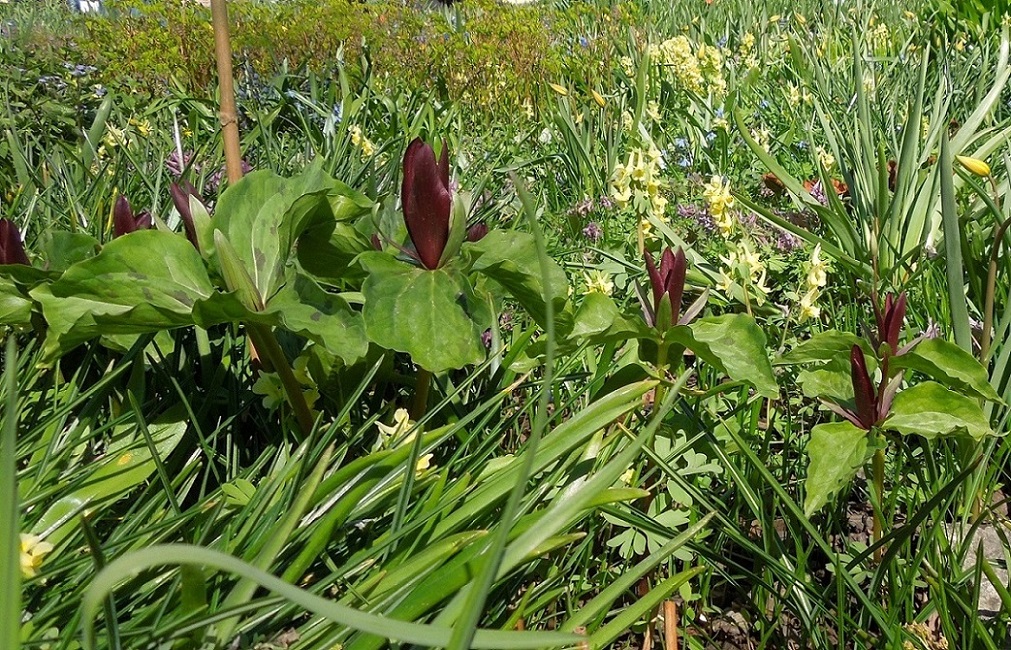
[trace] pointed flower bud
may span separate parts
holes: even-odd
[[[409,144],[403,161],[402,204],[406,226],[419,260],[425,268],[432,270],[437,268],[449,238],[452,197],[449,180],[449,148],[443,143],[441,159],[437,162],[432,147],[419,138]]]
[[[989,177],[991,174],[991,170],[988,164],[984,161],[971,157],[956,155],[955,158],[963,167],[971,173],[981,177]]]
[[[874,344],[878,347],[883,343],[887,343],[893,357],[899,354],[898,342],[907,308],[906,294],[902,291],[896,300],[891,294],[886,297],[884,310],[880,306],[876,297],[873,302],[877,327],[877,339]]]
[[[17,264],[30,266],[30,261],[27,255],[17,226],[10,219],[2,218],[0,221],[0,265],[8,265]]]
[[[151,214],[147,211],[143,211],[135,215],[129,202],[125,196],[121,195],[118,198],[114,207],[113,218],[113,231],[116,238],[138,230],[150,229],[153,226]]]
[[[645,252],[645,261],[650,281],[653,301],[651,305],[646,306],[646,319],[651,326],[655,326],[658,320],[657,313],[664,295],[668,295],[671,311],[671,317],[670,322],[677,323],[684,291],[686,272],[686,258],[683,250],[679,247],[675,254],[669,247],[661,254],[661,263],[658,270],[650,252]]]
[[[855,400],[855,416],[861,427],[870,431],[877,420],[877,406],[874,386],[867,369],[862,349],[857,345],[853,345],[851,349],[851,377]]]
[[[488,233],[489,229],[485,222],[479,222],[470,227],[467,231],[466,236],[466,240],[469,242],[476,242],[481,240]]]
[[[190,196],[195,197],[200,200],[199,194],[194,186],[186,180],[180,182],[179,184],[173,182],[170,186],[170,193],[174,204],[183,222],[184,227],[187,239],[199,250],[199,244],[190,203]]]

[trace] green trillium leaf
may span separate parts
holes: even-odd
[[[359,256],[359,261],[369,274],[362,287],[365,303],[363,314],[368,337],[382,347],[410,354],[414,362],[433,373],[479,363],[485,358],[485,350],[480,337],[489,319],[481,302],[477,300],[466,278],[452,267],[428,270],[398,260],[384,253],[369,252]]]
[[[990,383],[986,370],[974,357],[957,345],[941,339],[929,339],[921,342],[908,352],[892,359],[891,363],[896,367],[911,369],[920,372],[934,380],[957,390],[974,394],[984,399],[997,402],[1001,401],[999,396]]]
[[[557,331],[565,334],[571,327],[571,323],[564,322],[568,317],[563,308],[568,298],[568,282],[564,272],[554,261],[550,262],[546,287],[542,276],[540,262],[534,237],[527,233],[503,230],[492,230],[478,242],[465,244],[463,248],[471,254],[471,270],[485,275],[500,284],[530,315],[542,327],[546,326],[546,305],[549,300],[553,303]]]
[[[819,510],[841,489],[851,481],[858,471],[866,462],[873,449],[869,449],[867,432],[846,421],[832,423],[820,424],[812,429],[807,448],[809,462],[805,488],[806,493],[804,505],[805,515],[810,516]]]
[[[930,439],[940,436],[955,435],[967,435],[974,439],[979,439],[994,434],[985,415],[976,400],[959,394],[935,382],[924,382],[898,393],[893,402],[890,415],[883,424],[883,428],[893,430],[905,435],[914,434]]]
[[[766,338],[764,333],[751,317],[744,314],[728,314],[720,316],[700,319],[688,326],[677,326],[668,330],[667,339],[693,351],[699,358],[727,374],[732,380],[749,382],[763,396],[771,398],[778,397],[779,391],[766,350]]]

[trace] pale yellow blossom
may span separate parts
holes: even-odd
[[[37,535],[22,533],[20,536],[20,567],[22,575],[26,580],[35,577],[43,562],[44,556],[51,552],[54,548],[52,544],[41,539]]]

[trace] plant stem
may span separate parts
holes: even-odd
[[[220,121],[222,132],[227,176],[229,184],[234,184],[242,178],[241,154],[239,142],[239,134],[233,84],[232,57],[229,36],[229,29],[226,0],[211,0],[212,19],[214,34],[220,97]]]
[[[872,544],[876,544],[883,537],[883,521],[882,512],[883,506],[885,459],[883,446],[875,451],[872,462],[873,479],[876,502],[873,506],[873,519]],[[875,560],[880,562],[883,555],[883,548],[878,548],[875,552]]]
[[[265,355],[280,379],[289,403],[294,412],[302,433],[307,436],[312,431],[314,420],[301,388],[275,336],[269,327],[256,324],[247,324],[247,330],[249,337],[255,348]]]
[[[658,345],[656,365],[660,380],[660,382],[654,390],[654,395],[653,406],[654,412],[658,412],[658,409],[664,398],[665,394],[665,383],[668,363],[667,359],[669,351],[668,347],[664,342]]]
[[[1004,235],[1011,223],[1011,218],[1001,223],[996,232],[990,256],[984,302],[984,319],[980,345],[980,360],[984,367],[988,367],[988,359],[992,338],[992,334],[997,268],[998,270],[998,257]]]
[[[433,373],[420,367],[417,375],[415,391],[410,409],[410,418],[416,421],[425,415],[427,409],[428,397]]]

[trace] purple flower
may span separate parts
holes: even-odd
[[[449,147],[443,142],[441,159],[437,162],[431,146],[418,137],[409,144],[403,160],[402,205],[405,223],[419,260],[424,267],[431,270],[437,269],[448,241],[452,198],[449,175]]]
[[[810,192],[811,196],[823,206],[827,206],[828,204],[827,194],[821,181],[819,180],[811,186]]]
[[[667,296],[670,312],[670,318],[667,323],[677,324],[684,292],[687,263],[684,251],[679,247],[675,254],[669,247],[662,252],[659,269],[656,265],[651,254],[646,250],[645,255],[645,262],[649,278],[652,295],[652,303],[644,299],[642,305],[645,318],[649,325],[656,327],[660,321],[660,310],[663,306],[663,298]]]
[[[184,152],[181,159],[178,150],[173,150],[167,157],[165,163],[166,167],[174,177],[180,177],[189,166],[195,154],[191,151]]]
[[[193,185],[183,180],[181,184],[172,183],[170,186],[170,193],[174,204],[183,222],[187,239],[199,250],[200,248],[190,204],[190,197],[195,197],[199,201],[200,197]]]
[[[17,226],[10,219],[2,218],[0,221],[0,265],[11,265],[16,264],[30,266],[30,261],[27,255]]]
[[[115,238],[140,230],[149,229],[153,226],[152,215],[147,211],[142,211],[135,215],[131,206],[126,196],[121,195],[118,198],[114,207],[113,218],[113,232]]]
[[[595,244],[601,240],[604,234],[600,225],[596,222],[590,221],[582,231],[582,234],[590,241]]]

